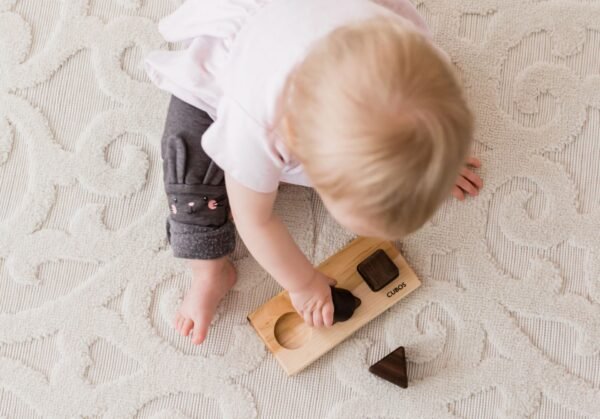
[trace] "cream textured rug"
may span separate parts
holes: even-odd
[[[206,344],[198,348],[174,333],[169,321],[189,280],[183,265],[172,258],[164,240],[165,203],[162,190],[159,143],[168,97],[150,85],[141,68],[143,54],[162,45],[155,23],[178,5],[170,0],[0,0],[0,417],[13,418],[337,418],[600,418],[600,1],[480,0],[417,0],[417,5],[433,28],[438,43],[449,52],[464,77],[478,120],[476,153],[484,162],[485,191],[476,199],[449,202],[428,226],[399,245],[423,281],[423,287],[295,378],[287,378],[246,323],[245,315],[279,290],[239,244],[235,257],[241,279],[222,305]],[[352,238],[329,218],[311,190],[284,186],[277,207],[300,245],[316,264]],[[401,344],[408,349],[410,386],[405,391],[369,375],[366,367]]]

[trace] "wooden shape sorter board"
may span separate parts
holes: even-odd
[[[348,289],[362,301],[351,318],[344,322],[336,323],[329,328],[309,328],[293,308],[287,291],[280,293],[248,316],[248,320],[288,375],[293,375],[299,372],[333,348],[371,320],[378,316],[421,285],[416,275],[391,242],[368,238],[358,238],[318,266],[319,271],[338,281],[336,287]],[[399,269],[400,275],[379,291],[372,291],[356,269],[358,265],[379,249],[383,250]]]

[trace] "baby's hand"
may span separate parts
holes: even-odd
[[[471,170],[468,166],[471,166],[477,168],[481,167],[481,162],[476,158],[472,157],[467,160],[466,166],[462,169],[454,187],[452,193],[455,197],[461,201],[465,199],[465,194],[473,195],[474,196],[478,195],[479,191],[483,186],[483,182],[481,178]]]
[[[321,327],[324,325],[328,327],[333,324],[333,314],[334,310],[333,305],[330,286],[335,285],[336,281],[315,270],[312,279],[302,288],[294,292],[289,292],[290,297],[292,304],[296,310],[304,319],[305,323],[310,326]]]

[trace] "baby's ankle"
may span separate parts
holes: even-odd
[[[194,278],[198,278],[207,276],[210,277],[222,274],[228,268],[229,262],[228,257],[223,257],[218,259],[202,260],[192,260],[188,261],[188,266],[191,268]]]

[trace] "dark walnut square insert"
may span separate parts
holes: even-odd
[[[375,292],[382,289],[399,276],[399,269],[382,249],[376,251],[357,266],[357,270],[368,285],[371,290]]]

